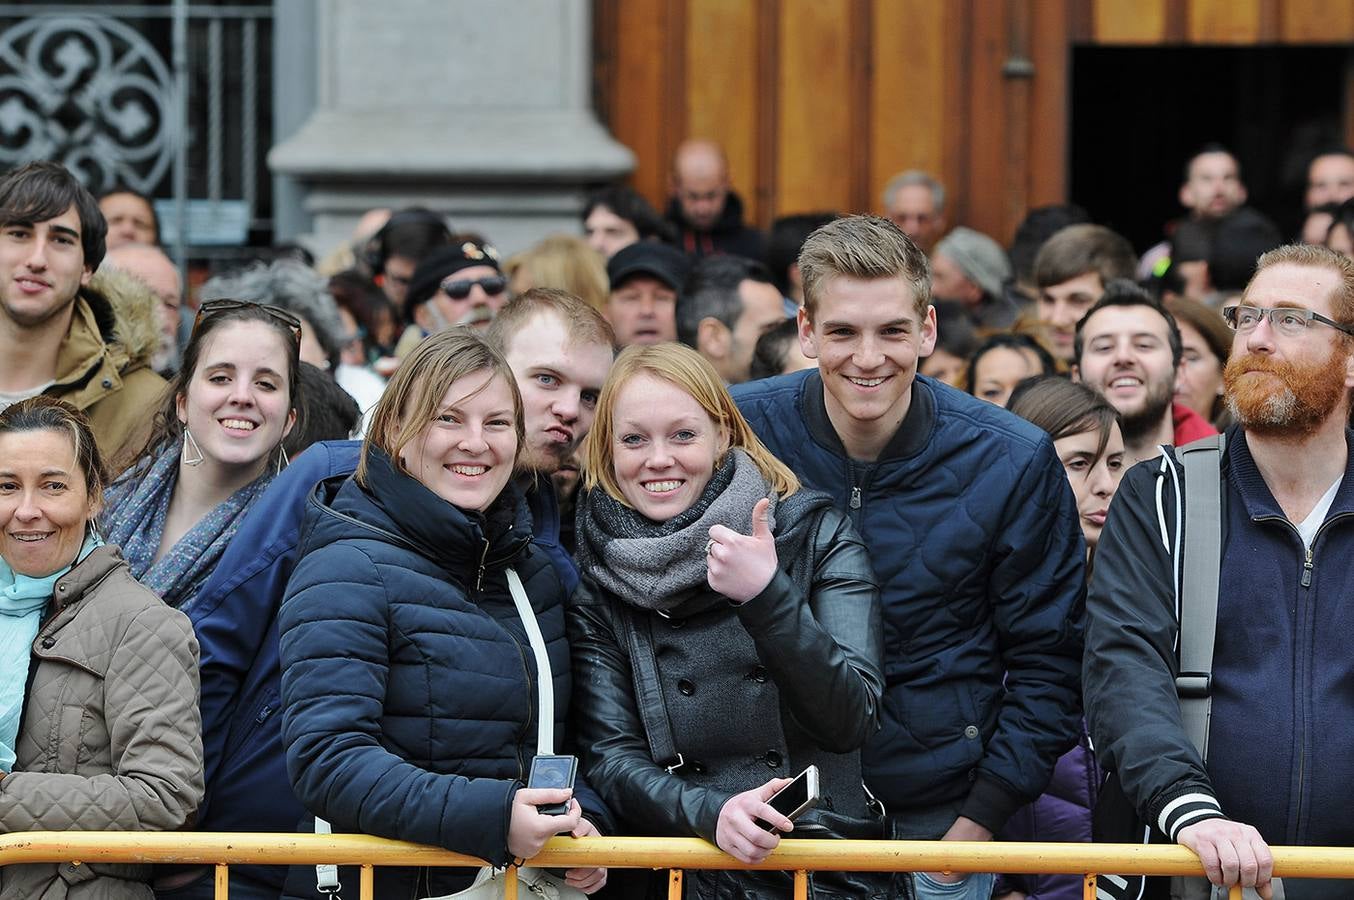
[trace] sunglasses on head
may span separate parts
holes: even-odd
[[[440,284],[441,290],[451,298],[457,300],[467,299],[475,285],[479,285],[486,295],[496,296],[506,289],[508,281],[504,275],[493,275],[474,280],[466,279],[447,279]]]
[[[302,336],[302,323],[299,317],[290,312],[274,306],[245,301],[229,299],[220,299],[202,302],[194,321],[192,336],[196,336],[199,327],[203,321],[214,315],[235,310],[255,308],[263,311],[271,318],[283,324],[289,330],[296,345],[299,349]]]

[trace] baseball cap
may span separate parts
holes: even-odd
[[[613,291],[632,276],[642,274],[655,278],[675,291],[679,292],[691,265],[684,254],[668,245],[652,241],[641,241],[623,248],[612,256],[607,265],[607,272],[610,286]]]

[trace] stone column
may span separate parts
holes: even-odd
[[[519,251],[550,232],[580,233],[579,215],[588,189],[632,170],[634,154],[610,137],[590,110],[591,29],[589,0],[326,0],[315,5],[317,89],[315,110],[297,132],[271,149],[268,160],[273,172],[299,183],[312,226],[309,235],[296,235],[323,253],[347,238],[358,217],[370,207],[423,205],[445,214],[454,229],[481,231],[505,253]],[[291,39],[280,20],[277,39],[284,51]]]

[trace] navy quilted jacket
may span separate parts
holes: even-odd
[[[440,499],[413,478],[396,472],[385,456],[373,450],[368,491],[349,478],[333,493],[333,482],[322,483],[310,498],[302,534],[302,555],[291,578],[279,617],[282,668],[283,735],[288,771],[298,798],[310,811],[330,821],[336,832],[360,832],[439,846],[502,864],[510,859],[507,840],[512,794],[525,783],[536,742],[536,665],[507,587],[504,569],[511,564],[522,578],[547,644],[554,677],[557,744],[563,735],[570,688],[563,591],[546,554],[530,544],[531,518],[520,493],[511,484],[484,516],[464,512]],[[465,870],[377,869],[377,896],[436,896],[468,886]],[[288,893],[314,893],[314,867],[297,867],[288,879]],[[585,811],[600,813],[592,798],[579,791]]]
[[[881,731],[864,748],[865,780],[892,813],[961,801],[961,813],[996,833],[1015,809],[1039,796],[1047,784],[1057,758],[1075,743],[1079,732],[1085,550],[1070,486],[1046,433],[1006,412],[925,377],[916,377],[909,414],[876,462],[849,460],[825,412],[822,379],[815,369],[736,387],[733,396],[758,435],[808,486],[831,494],[850,515],[868,548],[882,588],[885,648]]]

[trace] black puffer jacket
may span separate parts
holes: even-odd
[[[790,837],[824,837],[821,826],[835,827],[833,813],[865,820],[869,815],[862,781],[859,748],[877,727],[882,639],[877,585],[864,547],[848,520],[821,494],[803,490],[782,502],[775,514],[782,569],[761,594],[739,607],[722,602],[686,618],[669,618],[633,607],[585,577],[568,614],[575,675],[577,723],[587,776],[617,817],[621,833],[703,837],[713,843],[720,810],[729,798],[778,777],[792,777],[811,763],[819,767],[827,814],[808,813]],[[670,774],[653,760],[636,697],[657,692],[637,689],[629,648],[629,627],[652,651],[673,739],[686,764]],[[720,887],[695,883],[711,873],[691,873],[688,896],[739,896],[737,882],[754,873],[719,879]],[[785,552],[784,529],[794,533],[797,552]],[[766,896],[766,885],[748,896]]]
[[[521,494],[510,483],[483,517],[446,503],[413,478],[395,471],[385,455],[372,451],[366,490],[352,480],[320,483],[307,508],[299,558],[279,614],[284,741],[289,774],[298,798],[310,811],[330,821],[335,832],[358,832],[434,845],[503,864],[511,858],[506,842],[513,794],[524,785],[537,742],[535,659],[505,581],[505,568],[512,566],[522,579],[547,646],[554,680],[557,745],[562,742],[571,686],[561,584],[546,554],[531,544],[530,516]],[[377,868],[376,895],[383,897],[437,896],[469,886],[466,870]],[[315,895],[315,867],[294,867],[286,882],[288,895]],[[597,798],[579,785],[577,793],[586,813],[607,830]]]

